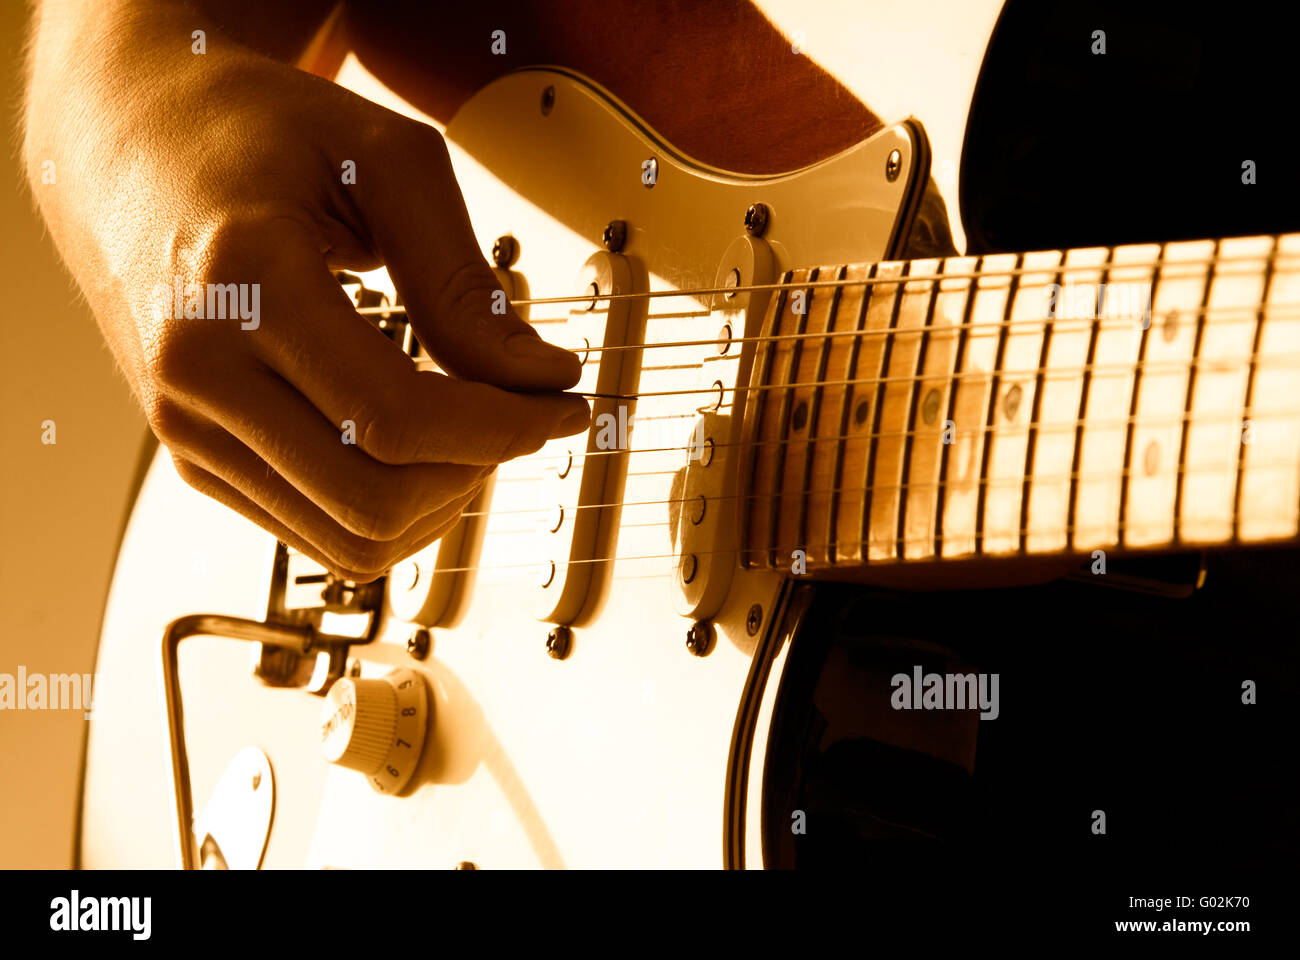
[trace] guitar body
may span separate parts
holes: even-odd
[[[638,374],[641,392],[703,391],[641,399],[633,412],[632,450],[679,449],[633,457],[601,489],[624,487],[622,516],[611,511],[596,536],[623,557],[564,602],[573,648],[564,661],[547,656],[548,625],[535,612],[548,601],[536,577],[561,538],[537,523],[546,483],[563,484],[548,467],[574,447],[581,469],[583,438],[552,442],[540,454],[497,471],[486,530],[463,612],[432,627],[432,653],[420,664],[405,652],[412,627],[386,607],[377,640],[354,650],[366,673],[418,665],[429,679],[434,725],[412,796],[382,797],[350,770],[327,771],[318,756],[320,699],[299,691],[264,688],[250,674],[248,645],[200,638],[182,648],[181,667],[194,794],[200,806],[239,749],[260,745],[274,768],[279,813],[266,851],[265,866],[432,867],[471,861],[483,866],[716,866],[720,863],[731,737],[754,650],[780,608],[783,577],[730,570],[735,558],[701,545],[700,577],[731,578],[702,599],[716,635],[707,656],[693,656],[684,643],[694,620],[673,609],[677,566],[669,502],[696,424],[720,380],[728,399],[707,430],[718,448],[709,469],[720,472],[731,449],[730,398],[740,372],[740,344],[725,355],[711,344],[648,353]],[[578,77],[542,70],[510,74],[471,100],[448,129],[459,180],[485,248],[507,233],[519,241],[513,270],[534,298],[563,297],[585,289],[613,257],[597,253],[606,223],[629,223],[625,283],[661,290],[710,288],[739,266],[744,284],[773,283],[795,262],[848,262],[889,255],[929,161],[917,127],[890,128],[851,151],[788,177],[749,179],[695,167]],[[166,865],[172,858],[166,740],[156,695],[158,640],[170,619],[197,611],[261,619],[267,600],[273,539],[185,486],[160,450],[145,483],[123,545],[106,619],[88,777],[84,835],[86,864]],[[738,338],[763,315],[746,294],[718,305],[685,297],[640,301],[622,323],[644,328],[647,341],[713,340],[728,322]],[[529,319],[554,343],[602,343],[607,314],[533,305]],[[745,213],[757,201],[773,210],[763,264],[746,238]],[[653,156],[659,165],[654,186],[642,182],[642,162]],[[759,630],[746,628],[754,606],[762,610]],[[549,114],[539,108],[546,89],[555,91]],[[899,173],[888,178],[889,156],[897,151]],[[180,548],[185,559],[158,563]],[[574,581],[590,567],[574,562]]]
[[[898,586],[941,586],[936,577],[850,576],[854,583],[826,583],[795,570],[735,563],[742,511],[734,491],[747,434],[737,386],[750,382],[755,351],[737,339],[760,337],[773,286],[791,269],[948,254],[942,215],[926,192],[932,162],[923,128],[912,120],[888,127],[849,150],[788,175],[748,178],[684,157],[604,90],[564,69],[530,69],[509,74],[481,90],[446,127],[457,175],[484,251],[505,235],[518,245],[498,271],[503,287],[547,340],[588,353],[581,389],[595,395],[593,431],[503,466],[460,530],[389,574],[370,635],[347,650],[348,675],[376,679],[399,667],[417,670],[429,692],[429,734],[409,784],[396,796],[378,794],[358,772],[328,765],[320,757],[322,697],[254,677],[248,642],[200,634],[179,648],[189,792],[198,817],[243,749],[260,747],[272,771],[274,804],[264,848],[248,865],[335,868],[796,866],[860,861],[875,839],[972,838],[992,821],[1009,830],[1030,762],[1041,766],[1040,836],[1084,836],[1094,807],[1126,808],[1122,783],[1155,781],[1194,749],[1170,744],[1182,733],[1147,727],[1174,753],[1115,764],[1107,746],[1089,755],[1085,717],[1130,689],[1177,675],[1196,698],[1235,697],[1242,681],[1272,670],[1294,689],[1295,657],[1263,634],[1229,654],[1209,641],[1180,642],[1177,630],[1231,629],[1230,597],[1252,605],[1261,621],[1282,620],[1274,592],[1297,572],[1291,552],[1228,554],[1207,564],[1199,552],[1143,562],[1115,578],[1133,591],[1071,582],[952,593],[898,591]],[[164,702],[158,694],[159,646],[169,623],[196,612],[260,622],[285,610],[271,598],[277,552],[272,537],[186,486],[160,449],[147,475],[123,542],[103,626],[82,813],[82,865],[156,867],[175,864],[175,806]],[[983,724],[975,713],[895,715],[865,705],[913,663],[1002,674],[1004,716]],[[967,179],[962,194],[972,248],[1035,247],[1025,216],[971,214],[988,199]],[[1242,720],[1218,707],[1201,717],[1215,749],[1267,755],[1267,713]],[[1080,565],[1071,559],[1000,562],[1017,583],[1054,580]],[[1109,731],[1166,721],[1169,699],[1153,698],[1090,729]],[[1007,134],[967,142],[968,168],[1006,168],[996,155]],[[1156,834],[1174,832],[1150,801],[1129,820]],[[1294,842],[1285,806],[1256,806]],[[1107,242],[1152,239],[1145,227],[1128,225]],[[1054,627],[1066,603],[1096,614]],[[1237,224],[1244,231],[1295,228],[1294,220]],[[407,641],[427,628],[428,655],[413,657]],[[576,296],[594,283],[593,302],[534,302]],[[1125,657],[1132,674],[1115,676],[1109,657]],[[393,296],[382,276],[365,276],[366,286]],[[602,426],[622,438],[611,451],[601,438]],[[1222,690],[1203,677],[1220,663]],[[320,573],[292,557],[291,573]],[[1037,246],[1073,243],[1053,234]]]

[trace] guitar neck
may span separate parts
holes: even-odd
[[[1294,539],[1300,505],[1300,234],[828,267],[790,271],[768,306],[746,395],[741,501],[742,563],[787,570],[802,550],[809,568],[990,556],[1086,553],[1100,549],[1158,549]]]

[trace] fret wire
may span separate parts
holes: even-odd
[[[994,428],[1000,388],[1006,373],[1002,370],[1014,302],[1019,290],[1019,283],[1025,260],[1024,254],[1016,254],[1016,267],[1012,272],[1005,292],[998,332],[998,340],[992,374],[989,383],[989,394],[985,416],[986,429],[983,433],[980,455],[980,476],[987,479],[994,444],[989,440]],[[987,496],[989,485],[979,483],[975,507],[974,544],[981,544],[985,542],[987,510]],[[977,284],[976,295],[981,291]]]
[[[751,414],[746,417],[742,425],[748,439],[755,439],[762,435],[765,420],[770,414],[770,398],[765,394],[761,394],[752,401],[754,408]],[[782,290],[761,321],[765,326],[770,322],[773,331],[779,331],[786,308],[787,290]],[[763,382],[769,380],[777,352],[776,346],[768,345],[761,355],[754,358],[754,366]],[[738,475],[744,484],[752,484],[760,463],[750,447],[742,450],[745,460],[742,471]],[[754,548],[752,542],[759,519],[758,510],[753,509],[748,523],[742,525],[741,531],[746,539],[744,546],[750,549]],[[791,281],[796,273],[792,270],[783,274],[783,281]],[[720,400],[724,391],[718,391]]]
[[[1143,373],[1152,324],[1148,324],[1143,330],[1138,349],[1129,409],[1129,420],[1125,432],[1125,447],[1123,455],[1123,462],[1126,473],[1130,469],[1133,452],[1139,403],[1142,396],[1141,392]],[[1122,526],[1127,520],[1129,504],[1130,483],[1121,483],[1118,516],[1118,521]],[[1159,288],[1162,277],[1162,268],[1158,267],[1153,268],[1150,278],[1151,298],[1150,306],[1154,306],[1155,293]]]
[[[1082,374],[1079,414],[1072,454],[1072,472],[1066,518],[1067,528],[1066,545],[1073,548],[1073,533],[1077,528],[1077,518],[1079,494],[1079,480],[1082,475],[1082,466],[1087,425],[1087,411],[1090,404],[1097,347],[1103,333],[1100,318],[1094,317],[1089,333],[1088,352]],[[1088,265],[1090,270],[1096,269],[1103,284],[1107,275],[1106,264],[1100,266]],[[1112,258],[1113,253],[1107,256],[1108,263]]]
[[[1260,305],[1253,318],[1256,324],[1252,347],[1252,356],[1243,401],[1243,409],[1250,409],[1253,402],[1253,391],[1258,367],[1253,357],[1259,354],[1263,335],[1266,309],[1270,297],[1273,280],[1276,275],[1272,260],[1265,267],[1263,279]],[[1243,448],[1238,454],[1237,463],[1237,473],[1233,501],[1234,506],[1232,532],[1234,538],[1239,536],[1241,500],[1245,474],[1245,452]],[[1281,245],[1274,239],[1274,249]]]
[[[882,422],[886,377],[880,377],[874,382],[868,409],[872,424],[868,437],[865,476],[874,477],[876,471],[879,446],[877,434]],[[883,373],[889,371],[892,361],[893,349],[897,341],[893,335],[897,330],[904,288],[901,284],[895,283],[887,289],[891,299],[888,307],[889,315],[885,329],[889,331],[890,336],[884,338],[884,344],[879,359],[879,368]],[[869,537],[875,490],[869,485],[863,488],[864,493],[858,543],[861,560],[869,560],[870,546]],[[907,270],[907,264],[902,264],[895,277],[900,279]],[[876,291],[872,291],[873,299]]]
[[[907,399],[907,412],[905,418],[912,426],[912,430],[906,432],[901,442],[900,495],[898,499],[896,524],[899,536],[903,537],[908,516],[908,505],[901,491],[916,489],[926,489],[925,485],[908,486],[913,455],[913,443],[921,396],[920,391],[924,382],[929,379],[924,373],[929,347],[937,295],[939,291],[939,283],[928,282],[921,293],[925,297],[924,314],[919,332],[915,364],[916,380]],[[918,293],[909,289],[911,282],[900,291],[900,309],[904,297]]]
[[[963,297],[961,323],[955,325],[959,328],[958,339],[949,376],[960,373],[967,361],[971,342],[969,331],[973,327],[975,300],[980,285],[967,281],[962,288]],[[947,498],[936,496],[934,533],[935,537],[933,548],[935,556],[941,555]],[[948,477],[951,451],[955,444],[941,444],[938,480],[940,484],[946,484]],[[958,389],[949,389],[947,395],[945,423],[950,421],[955,424],[958,396]]]
[[[1044,372],[1048,367],[1050,350],[1056,330],[1053,318],[1048,318],[1044,324],[1042,339],[1039,351],[1039,373],[1036,378],[1033,401],[1027,426],[1026,450],[1022,492],[1020,506],[1020,525],[1022,529],[1028,527],[1033,482],[1038,478],[1034,476],[1035,455],[1037,448],[1040,415],[1046,379]],[[1060,285],[1063,270],[1068,256],[1063,252],[1057,259],[1055,269],[1051,272],[1056,285]],[[1022,536],[1019,545],[1021,549],[1027,549],[1027,540]],[[1144,325],[1143,337],[1150,327],[1149,323]],[[1153,300],[1155,285],[1151,287]]]
[[[801,487],[809,487],[815,449],[812,438],[820,412],[823,386],[814,386],[806,399],[808,436],[802,439],[803,460],[799,468],[802,474]],[[837,287],[832,291],[830,305],[826,309],[825,321],[821,323],[821,332],[825,333],[834,327],[844,288]],[[825,379],[830,348],[824,338],[817,345],[816,369],[815,378],[819,382]],[[798,539],[807,540],[808,505],[807,498],[801,497],[798,504],[799,515],[797,521]],[[813,311],[826,304],[824,297],[820,305],[814,300],[804,319],[805,331],[816,315]],[[840,279],[845,271],[843,266],[832,267],[836,279]],[[804,348],[800,346],[799,351],[801,363]],[[780,536],[779,517],[776,533]],[[819,269],[818,276],[822,275]]]
[[[1201,310],[1198,316],[1188,370],[1186,394],[1184,400],[1185,415],[1180,433],[1179,462],[1180,466],[1185,464],[1188,450],[1190,426],[1196,381],[1196,366],[1199,360],[1205,326],[1208,320],[1208,310],[1215,281],[1218,274],[1215,265],[1211,262],[1207,267],[1201,292]],[[1176,484],[1172,516],[1172,534],[1175,539],[1181,538],[1183,511],[1183,484]],[[1215,245],[1216,255],[1221,246],[1216,240]]]
[[[867,312],[871,296],[871,289],[864,286],[852,318],[852,333],[860,333],[864,331],[867,319]],[[841,502],[839,497],[829,496],[826,524],[828,554],[830,544],[839,526]],[[846,386],[840,390],[839,430],[844,434],[848,434],[852,405],[852,389]],[[841,485],[845,464],[845,444],[834,444],[832,482],[837,485]],[[850,374],[856,371],[861,354],[861,338],[850,341],[843,369]],[[859,268],[867,278],[873,276],[876,270],[875,264]],[[849,268],[845,269],[846,276]]]
[[[770,496],[771,503],[768,512],[767,529],[770,533],[772,544],[769,550],[773,549],[780,536],[781,502],[779,491],[774,491]],[[783,436],[789,436],[789,427],[794,408],[793,391],[788,390],[780,396],[778,411],[778,433]],[[798,377],[804,343],[800,340],[793,343],[787,363],[782,365],[782,371],[785,377],[792,380]],[[789,451],[789,442],[777,445],[773,474],[779,485],[784,473],[786,455]],[[801,334],[805,332],[811,312],[810,298],[806,298],[802,305],[803,309],[794,313],[794,325],[797,333]],[[815,282],[820,272],[818,268],[812,268],[809,272],[809,282]],[[787,388],[805,385],[786,383]]]

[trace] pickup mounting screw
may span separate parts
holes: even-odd
[[[492,259],[496,267],[507,270],[516,260],[519,252],[517,240],[513,236],[505,235],[498,238],[495,242],[492,249]]]
[[[755,237],[762,237],[766,230],[770,219],[770,209],[765,203],[756,203],[749,206],[745,214],[744,223],[747,233]]]
[[[623,220],[612,220],[603,230],[603,244],[609,252],[616,253],[621,252],[626,242],[627,234],[627,223]]]
[[[569,654],[572,643],[572,630],[566,626],[557,626],[549,632],[546,643],[546,649],[549,656],[557,660],[564,660]]]
[[[887,180],[891,182],[895,181],[898,177],[901,170],[901,153],[897,148],[890,152],[887,159],[885,172]]]
[[[761,605],[755,604],[749,609],[746,622],[746,628],[749,635],[752,636],[756,635],[762,623],[763,613]]]
[[[429,630],[425,628],[417,628],[407,640],[406,649],[409,655],[417,660],[423,660],[429,655],[431,636]]]
[[[549,115],[553,108],[556,94],[554,86],[547,86],[542,93],[541,100],[541,111],[543,115]]]
[[[457,864],[454,869],[457,870],[478,870],[477,866],[472,861],[462,861]]]
[[[689,652],[698,657],[706,656],[712,649],[714,636],[713,629],[708,621],[698,621],[689,628],[686,641],[686,646]]]

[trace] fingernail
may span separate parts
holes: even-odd
[[[506,353],[517,358],[550,363],[572,356],[571,352],[548,343],[536,335],[524,331],[512,335],[506,339],[504,346]]]

